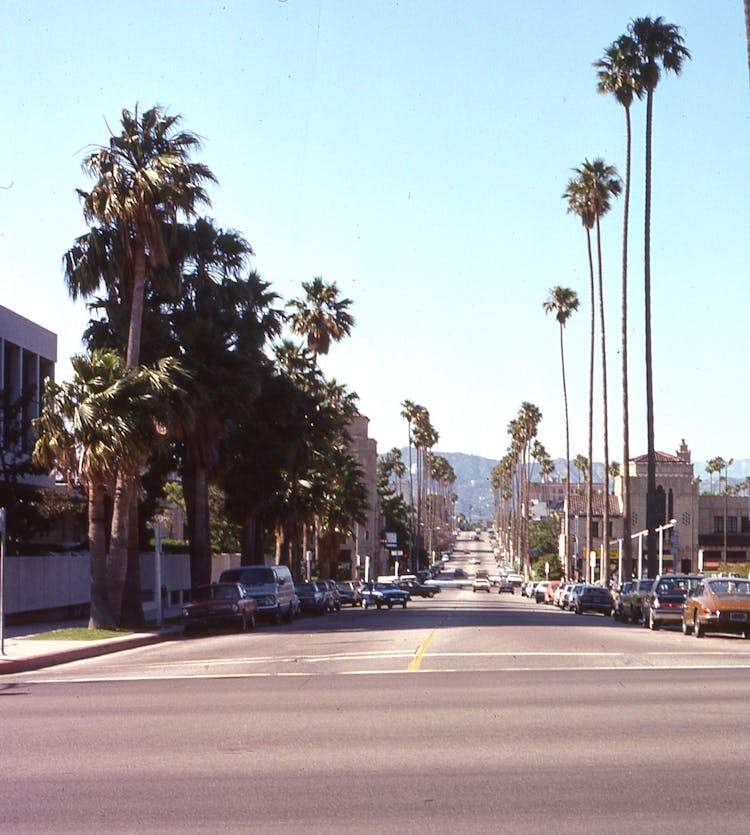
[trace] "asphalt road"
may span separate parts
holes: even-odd
[[[746,781],[750,736],[746,720],[750,695],[750,642],[728,637],[687,638],[674,629],[653,632],[593,615],[575,616],[514,596],[450,590],[431,600],[414,600],[406,610],[349,610],[280,627],[260,627],[253,635],[217,634],[122,653],[13,677],[0,683],[3,763],[0,779],[0,832],[426,832],[654,832],[746,830],[750,809]]]

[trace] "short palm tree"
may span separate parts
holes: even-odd
[[[560,336],[560,349],[565,419],[566,459],[566,472],[567,476],[566,491],[567,510],[565,522],[566,576],[572,577],[571,564],[570,509],[571,499],[569,414],[565,366],[564,341],[564,330],[569,318],[579,307],[579,300],[577,294],[570,288],[557,286],[550,289],[548,299],[542,304],[546,313],[554,313],[559,326]]]
[[[663,71],[679,75],[685,62],[691,57],[677,26],[666,22],[662,17],[653,18],[645,17],[632,20],[628,27],[628,32],[634,43],[634,50],[639,63],[638,69],[646,94],[645,202],[644,229],[645,358],[646,368],[647,452],[647,477],[646,524],[648,531],[648,576],[655,576],[657,564],[656,530],[658,510],[657,506],[654,425],[653,379],[651,316],[651,236],[652,150],[653,107],[654,93]]]

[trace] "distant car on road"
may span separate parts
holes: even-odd
[[[485,577],[476,577],[472,584],[472,592],[482,591],[491,592],[491,585],[489,579]]]
[[[362,596],[360,590],[359,584],[351,581],[342,581],[336,583],[339,594],[341,605],[349,605],[353,607],[362,606]]]
[[[300,603],[300,609],[303,614],[311,613],[319,615],[325,614],[328,610],[328,597],[326,589],[321,585],[316,582],[295,583],[295,590]]]
[[[248,594],[244,586],[238,583],[218,583],[196,588],[191,594],[191,602],[183,606],[181,614],[183,626],[186,633],[200,626],[211,626],[219,624],[230,624],[238,626],[244,632],[255,627],[255,616],[257,609],[257,601]]]
[[[498,594],[506,593],[515,594],[515,585],[507,578],[503,578],[505,579],[501,579],[498,585]]]
[[[638,580],[634,580],[630,588],[626,594],[621,595],[621,616],[623,621],[629,620],[633,623],[639,623],[643,618],[643,601],[650,591],[653,584],[653,579],[643,578]]]

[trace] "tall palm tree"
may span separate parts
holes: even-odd
[[[651,218],[653,105],[654,93],[663,71],[679,75],[685,62],[691,57],[677,26],[669,23],[660,16],[654,19],[647,17],[632,20],[627,30],[633,40],[639,64],[639,72],[646,94],[647,109],[646,116],[644,244],[645,346],[647,431],[647,477],[646,524],[648,531],[648,575],[654,577],[657,570],[656,522],[658,513],[656,490],[656,466],[655,457],[652,344],[651,321]]]
[[[140,362],[141,338],[146,282],[148,277],[169,268],[170,237],[180,216],[192,217],[199,205],[210,203],[203,184],[215,181],[214,174],[204,165],[191,161],[190,156],[202,143],[192,132],[178,130],[180,116],[167,116],[158,105],[142,113],[137,105],[133,113],[124,108],[121,115],[121,132],[110,136],[108,145],[98,147],[83,160],[83,170],[96,180],[90,192],[79,190],[84,216],[91,229],[65,257],[69,288],[74,297],[91,295],[103,281],[111,295],[118,295],[129,316],[126,364],[130,369]],[[137,571],[137,547],[130,540],[137,509],[137,473],[120,468],[116,476],[110,557],[120,575],[124,570]]]
[[[410,540],[409,545],[409,557],[413,558],[415,542],[414,517],[415,517],[413,475],[412,447],[413,443],[413,437],[412,433],[413,425],[422,407],[409,399],[405,399],[402,403],[401,417],[407,421],[408,436],[409,474],[409,536]]]
[[[569,318],[579,307],[579,300],[577,294],[570,288],[557,286],[550,289],[548,299],[542,304],[546,313],[555,313],[555,317],[559,325],[560,339],[560,349],[565,418],[566,458],[566,471],[567,475],[566,494],[567,507],[565,523],[565,541],[566,577],[572,577],[571,562],[570,508],[571,500],[569,414],[565,365],[564,342],[564,330]]]
[[[626,166],[624,192],[622,259],[621,314],[622,421],[623,427],[623,454],[624,466],[622,474],[623,528],[623,575],[630,578],[633,569],[631,532],[632,522],[630,480],[628,463],[630,459],[629,434],[628,338],[628,249],[632,143],[631,114],[630,110],[634,97],[642,98],[644,90],[639,70],[639,63],[635,53],[635,43],[629,36],[623,35],[608,47],[603,58],[594,63],[598,75],[597,91],[603,94],[611,94],[624,109],[626,124]]]
[[[602,380],[603,430],[604,478],[606,483],[609,467],[607,363],[605,313],[603,291],[603,272],[601,238],[601,218],[609,211],[612,197],[619,195],[622,186],[615,167],[607,164],[599,157],[592,162],[586,160],[579,171],[589,204],[595,220],[596,235],[599,308],[600,324]],[[602,554],[602,580],[608,580],[609,568],[609,502],[605,491],[603,510]]]
[[[568,213],[577,215],[580,219],[586,234],[587,252],[589,267],[589,279],[591,304],[589,322],[590,337],[589,346],[589,398],[588,421],[588,461],[593,460],[593,419],[594,385],[595,329],[595,307],[596,301],[593,254],[591,240],[591,231],[595,224],[595,214],[590,201],[590,196],[581,169],[575,169],[578,176],[570,179],[562,196],[568,201]],[[593,511],[593,468],[589,468],[586,490],[587,511],[586,532],[586,561],[591,550],[591,530]]]
[[[289,316],[292,332],[304,336],[307,340],[307,346],[316,364],[318,356],[327,354],[332,341],[337,342],[350,334],[356,322],[348,310],[352,303],[348,298],[340,299],[338,286],[335,282],[328,284],[319,275],[310,282],[303,282],[302,286],[306,297],[292,300],[286,306],[293,311]]]

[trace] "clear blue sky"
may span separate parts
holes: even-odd
[[[584,233],[561,199],[571,168],[596,155],[624,170],[624,115],[612,99],[596,94],[593,63],[635,16],[660,15],[681,27],[693,57],[680,78],[664,77],[655,98],[653,230],[653,278],[656,447],[672,452],[684,436],[696,457],[749,457],[747,370],[750,92],[742,0],[678,0],[660,3],[541,0],[353,2],[349,0],[256,0],[252,2],[3,2],[1,45],[3,131],[0,173],[0,209],[1,303],[59,333],[58,378],[70,373],[66,358],[78,350],[87,312],[66,296],[60,258],[85,229],[75,189],[91,186],[79,167],[85,152],[117,129],[121,108],[160,103],[206,140],[200,157],[219,178],[210,214],[222,226],[241,230],[255,250],[254,266],[285,300],[299,294],[301,282],[320,274],[354,300],[355,334],[323,360],[324,370],[357,392],[381,451],[407,443],[400,403],[407,398],[426,406],[441,437],[438,449],[501,457],[508,446],[507,425],[525,399],[542,409],[541,439],[554,457],[565,455],[557,324],[541,310],[550,286],[573,286],[584,304],[567,328],[572,456],[587,449],[588,280]],[[634,189],[631,220],[631,453],[646,452],[643,357],[642,193],[644,106],[634,107]],[[619,341],[621,205],[603,222],[610,366],[610,456],[621,461]],[[594,458],[602,457],[599,432]]]

